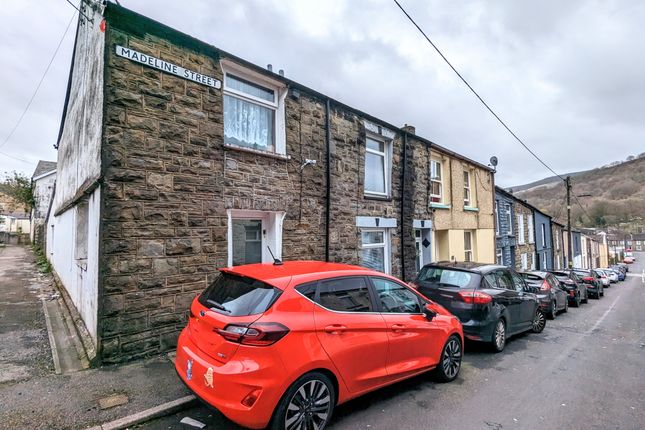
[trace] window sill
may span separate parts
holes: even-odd
[[[392,201],[392,198],[389,196],[379,195],[375,194],[371,194],[365,193],[364,195],[364,199],[370,200],[387,201]]]
[[[451,209],[451,205],[449,205],[438,203],[430,203],[430,208],[441,209]]]
[[[468,206],[464,206],[464,211],[466,211],[479,212],[479,208],[477,207]]]
[[[250,153],[276,159],[286,160],[290,160],[292,158],[288,155],[287,155],[258,150],[229,144],[223,144],[224,148],[227,149],[243,152]]]

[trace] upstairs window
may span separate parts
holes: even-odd
[[[505,207],[505,215],[508,227],[508,235],[512,235],[513,233],[512,209],[511,204],[506,204]]]
[[[285,154],[284,129],[284,109],[282,98],[284,86],[265,77],[257,76],[253,73],[239,70],[239,66],[232,67],[231,70],[227,70],[227,65],[223,65],[225,71],[223,95],[224,113],[224,144],[228,145],[271,153]]]
[[[499,201],[495,200],[494,205],[495,227],[496,225],[496,235],[499,236],[500,234],[500,223],[498,206],[498,202]]]
[[[440,203],[443,201],[442,166],[441,162],[436,160],[431,160],[431,170],[430,174],[431,188],[431,202],[436,203]]]
[[[524,219],[524,215],[522,214],[518,214],[517,216],[518,232],[518,244],[525,244],[525,232]]]
[[[470,174],[467,170],[463,172],[464,182],[464,205],[467,206],[471,206],[472,201],[471,200],[471,193]]]
[[[534,229],[533,218],[530,214],[527,218],[528,224],[528,243],[530,244],[534,243]]]
[[[365,194],[383,197],[389,197],[391,172],[390,150],[391,142],[389,141],[367,137],[366,139],[365,172],[364,180],[365,188]]]

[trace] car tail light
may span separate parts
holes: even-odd
[[[252,346],[266,346],[271,345],[283,338],[290,331],[287,327],[279,323],[255,323],[248,325],[229,324],[223,329],[216,329],[217,333],[229,341]]]
[[[486,304],[492,302],[492,296],[485,293],[474,291],[465,291],[459,293],[459,295],[465,303],[478,304]]]
[[[572,289],[569,293],[571,297],[574,297],[575,295],[574,289],[573,291]]]
[[[594,279],[593,277],[585,277],[581,279],[583,280],[583,281],[588,283],[592,283]]]
[[[551,287],[549,283],[545,280],[544,280],[540,287],[540,291],[550,291],[551,289]]]

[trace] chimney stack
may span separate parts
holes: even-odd
[[[272,64],[267,64],[267,70],[271,72],[273,71]]]
[[[412,125],[405,124],[401,129],[406,132],[410,134],[414,135],[416,134],[416,130],[414,126]]]
[[[284,77],[284,70],[282,69],[280,69],[278,73],[280,76]]]

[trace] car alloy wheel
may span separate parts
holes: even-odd
[[[504,349],[506,340],[505,325],[504,321],[500,319],[497,321],[493,337],[493,346],[496,352],[500,352]]]
[[[289,430],[316,428],[314,429],[323,429],[327,423],[330,417],[332,405],[332,398],[328,384],[319,379],[314,379],[303,382],[291,397],[288,404],[284,418],[284,429]]]
[[[539,333],[543,331],[545,327],[546,323],[546,319],[544,314],[541,310],[537,309],[534,316],[532,327],[532,331],[535,333]]]
[[[460,369],[463,352],[460,340],[457,336],[454,335],[449,338],[444,347],[442,352],[440,366],[437,367],[435,374],[438,380],[442,382],[449,382],[455,379],[458,375]]]

